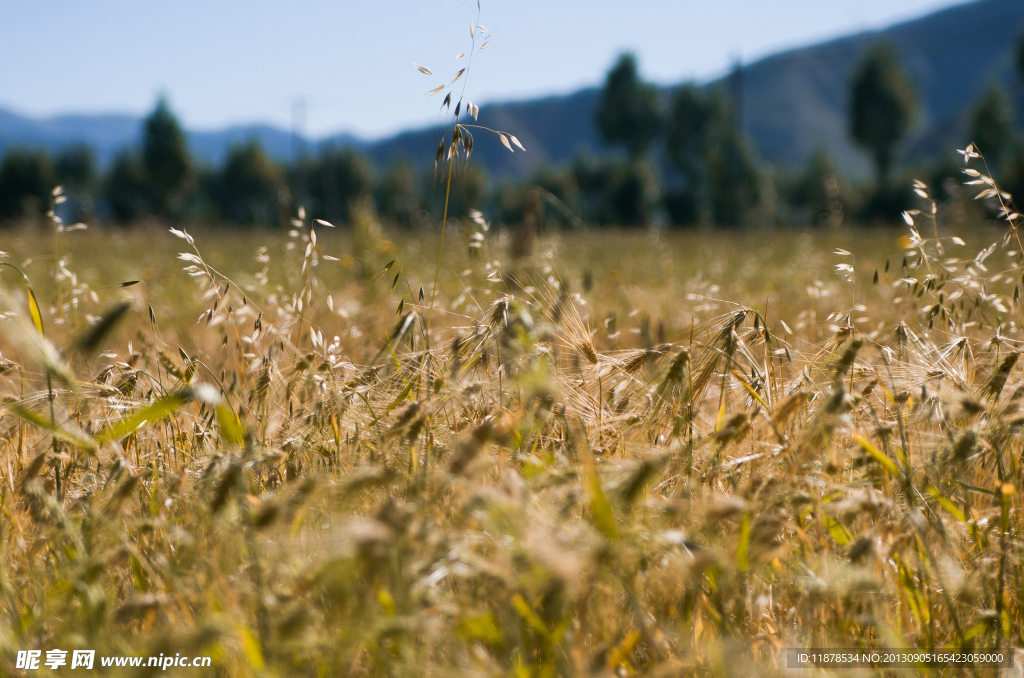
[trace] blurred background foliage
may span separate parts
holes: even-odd
[[[846,87],[848,138],[873,160],[874,176],[851,178],[822,145],[803,168],[770,164],[761,158],[744,130],[741,73],[706,86],[687,82],[670,91],[645,81],[633,54],[623,54],[608,72],[592,117],[604,152],[598,157],[581,147],[572,161],[539,163],[526,179],[506,175],[490,176],[479,162],[459,166],[453,178],[448,214],[460,219],[476,208],[499,227],[534,229],[577,227],[583,225],[732,228],[758,226],[836,227],[842,224],[896,223],[901,212],[913,206],[912,177],[926,180],[933,195],[949,199],[944,186],[960,172],[953,156],[907,160],[908,137],[920,117],[916,85],[890,44],[879,42],[865,50]],[[69,200],[58,208],[63,220],[124,224],[156,219],[173,223],[187,220],[238,226],[286,227],[302,206],[310,214],[342,226],[351,222],[351,205],[371,203],[382,220],[405,229],[423,229],[437,224],[444,207],[444,192],[428,158],[397,158],[388,166],[374,166],[369,156],[355,146],[327,144],[310,153],[299,147],[294,161],[280,164],[253,138],[231,148],[221,166],[209,166],[190,154],[186,135],[167,101],[162,97],[142,124],[138,146],[125,149],[103,168],[90,148],[80,144],[66,148],[53,157],[38,149],[10,147],[0,162],[0,223],[40,219],[50,207],[47,197],[52,185],[63,184]],[[981,149],[995,178],[1011,193],[1024,194],[1024,138],[1015,127],[1015,111],[1005,85],[993,80],[982,92],[964,124],[963,147],[973,141]],[[1024,40],[1015,64],[1024,79]]]

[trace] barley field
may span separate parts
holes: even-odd
[[[166,228],[66,230],[49,223],[3,232],[0,370],[0,673],[16,676],[15,654],[29,648],[93,649],[106,655],[210,655],[211,669],[105,669],[114,675],[309,676],[738,676],[786,674],[786,648],[1009,648],[1023,643],[1021,523],[1024,379],[1016,365],[1020,349],[1021,246],[1011,225],[957,214],[926,199],[909,224],[874,230],[689,232],[563,231],[523,243],[515,232],[495,232],[479,217],[450,225],[438,265],[439,235],[383,228],[370,209],[357,210],[352,226],[333,228],[304,217],[290,231]],[[994,668],[904,670],[944,675],[994,675]]]

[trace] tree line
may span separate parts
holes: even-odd
[[[83,144],[66,148],[51,159],[45,151],[11,148],[0,163],[0,222],[29,218],[49,211],[51,189],[60,184],[69,200],[61,206],[67,219],[79,221],[97,220],[128,224],[154,218],[172,222],[196,219],[242,225],[287,225],[300,204],[325,219],[346,221],[349,202],[364,196],[375,198],[387,217],[411,225],[423,213],[416,191],[416,179],[411,168],[399,163],[381,177],[375,177],[367,160],[353,149],[327,147],[314,157],[286,165],[274,162],[254,139],[231,148],[220,168],[202,167],[189,155],[185,133],[163,98],[143,122],[140,146],[120,151],[105,172],[100,172],[92,150]],[[479,196],[470,194],[466,199],[476,201]]]
[[[899,152],[913,126],[917,112],[916,89],[890,45],[881,42],[869,48],[855,68],[849,84],[847,120],[849,137],[872,157],[875,178],[855,184],[844,177],[824,150],[815,153],[802,173],[773,168],[760,161],[744,133],[728,78],[713,88],[684,84],[665,97],[657,87],[640,79],[633,55],[623,54],[607,75],[595,119],[603,142],[620,151],[620,159],[607,161],[626,179],[598,194],[611,201],[621,194],[621,208],[613,215],[625,223],[643,223],[660,209],[664,220],[676,225],[701,224],[728,226],[768,223],[834,224],[848,217],[860,222],[893,221],[914,201],[910,181],[897,171]],[[990,84],[972,109],[964,146],[972,140],[982,151],[994,176],[1016,195],[1024,196],[1024,139],[1015,137],[1010,99],[1000,84]],[[932,182],[935,195],[950,194],[947,178],[960,176],[954,161],[940,156],[939,160],[912,169]],[[1024,80],[1024,35],[1015,50],[1019,75]]]
[[[609,152],[600,159],[581,154],[566,167],[541,167],[526,181],[491,184],[477,165],[469,164],[453,180],[449,213],[461,217],[472,208],[482,209],[500,223],[542,227],[545,221],[622,225],[704,225],[724,227],[779,223],[815,225],[894,218],[913,201],[910,189],[896,169],[898,150],[913,125],[916,112],[915,89],[890,46],[879,44],[865,54],[850,80],[848,120],[850,138],[872,155],[875,180],[856,184],[846,180],[823,151],[814,155],[803,172],[785,172],[761,162],[743,131],[733,92],[726,86],[681,85],[668,93],[641,79],[635,57],[624,53],[609,71],[599,97],[594,123]],[[408,228],[431,223],[443,200],[430,172],[401,161],[378,173],[356,148],[328,146],[288,164],[274,163],[255,140],[233,147],[220,167],[202,167],[189,154],[184,132],[165,99],[161,99],[143,123],[140,147],[122,150],[102,173],[90,148],[81,144],[66,148],[51,158],[43,150],[9,149],[0,163],[0,221],[8,222],[44,214],[50,207],[51,188],[62,184],[69,199],[61,208],[65,220],[131,223],[153,218],[169,221],[193,219],[244,225],[287,225],[300,205],[324,219],[345,223],[352,203],[373,204],[382,218]],[[1013,114],[1005,91],[991,84],[972,110],[970,137],[981,148],[993,172],[1012,191],[1024,196],[1024,144],[1013,135]],[[928,169],[939,196],[944,178],[957,175],[953,164],[940,162]],[[1024,39],[1016,52],[1020,74],[1024,79]]]

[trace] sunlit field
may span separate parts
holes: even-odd
[[[1023,643],[1020,527],[1024,382],[1018,367],[1021,244],[1004,223],[949,218],[936,229],[929,218],[876,230],[547,231],[531,242],[473,219],[448,227],[438,265],[439,234],[384,227],[364,208],[349,226],[331,228],[308,219],[288,230],[195,230],[186,225],[57,232],[52,223],[3,232],[0,388],[0,665],[8,676],[17,650],[36,647],[95,649],[99,655],[210,655],[212,669],[139,669],[169,675],[278,676],[481,676],[770,675],[786,673],[786,647],[1008,647]]]

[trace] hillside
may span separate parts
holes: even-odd
[[[904,149],[906,158],[912,161],[948,152],[953,145],[965,143],[969,112],[985,86],[996,80],[1008,89],[1020,122],[1024,120],[1024,88],[1013,66],[1013,47],[1024,29],[1024,3],[1019,0],[977,0],[896,25],[766,57],[742,68],[742,121],[763,159],[786,166],[801,166],[817,148],[826,148],[848,175],[863,175],[868,169],[868,157],[849,142],[846,127],[847,90],[851,73],[865,49],[879,41],[891,42],[919,90],[920,107],[916,126]],[[541,163],[565,163],[578,153],[603,153],[592,120],[598,92],[594,87],[566,95],[525,101],[492,104],[481,107],[481,123],[515,132],[529,152],[510,154],[490,135],[479,135],[476,157],[489,173],[498,176],[525,176]],[[94,146],[102,163],[138,138],[139,118],[125,115],[72,115],[36,120],[0,110],[0,149],[14,145],[40,146],[52,150],[78,140]],[[218,164],[232,145],[256,137],[274,158],[289,159],[294,149],[292,133],[267,125],[242,125],[219,131],[189,131],[192,150],[204,163]],[[304,142],[312,151],[322,144],[361,146],[379,167],[403,157],[417,163],[431,159],[438,143],[439,129],[426,128],[367,143],[345,134]]]
[[[817,146],[825,147],[848,173],[859,173],[867,169],[867,157],[849,142],[846,119],[848,85],[852,72],[865,49],[881,40],[892,44],[918,90],[919,109],[916,127],[904,151],[911,160],[948,152],[954,144],[965,144],[971,109],[986,86],[993,81],[1003,83],[1014,102],[1019,124],[1024,107],[1024,88],[1013,66],[1013,50],[1024,27],[1024,3],[1019,0],[984,0],[951,8],[877,32],[865,33],[765,58],[744,69],[744,117],[747,129],[763,157],[782,164],[802,164]]]
[[[572,94],[528,101],[486,105],[480,107],[480,122],[494,129],[506,130],[514,133],[527,149],[527,153],[509,153],[494,135],[481,132],[475,136],[474,156],[490,173],[500,176],[523,176],[539,165],[547,163],[565,163],[579,152],[597,154],[604,152],[592,120],[599,90],[590,88]],[[402,158],[432,160],[440,138],[440,128],[430,128],[405,133],[367,146],[366,150],[376,165],[385,165]]]
[[[93,147],[102,162],[108,161],[120,148],[135,142],[138,136],[141,119],[135,116],[118,114],[102,115],[65,115],[41,119],[30,118],[0,108],[0,150],[16,146],[38,148],[44,148],[52,152],[70,144],[83,142]]]
[[[919,109],[915,128],[904,148],[906,157],[911,161],[948,153],[955,144],[965,144],[969,113],[980,94],[991,81],[1002,82],[1013,100],[1019,124],[1024,120],[1024,89],[1013,65],[1014,47],[1024,28],[1024,3],[1019,0],[982,0],[944,10],[913,21],[767,57],[742,68],[742,121],[761,157],[778,165],[802,166],[817,148],[826,148],[846,174],[861,176],[869,170],[869,157],[850,142],[847,132],[848,85],[852,72],[865,50],[880,40],[891,43],[918,89]],[[481,153],[481,161],[495,174],[521,175],[540,162],[567,162],[579,150],[602,153],[593,122],[598,90],[589,88],[567,96],[481,107],[481,118],[490,126],[514,131],[527,147],[529,154]],[[400,156],[430,158],[437,143],[437,131],[421,129],[369,146],[369,151],[379,163]],[[495,150],[503,150],[496,141],[488,140]]]
[[[37,119],[0,109],[0,151],[13,146],[43,148],[52,153],[73,143],[84,143],[92,147],[102,165],[108,164],[120,149],[134,145],[139,142],[142,117],[119,114],[97,115],[66,115]],[[191,152],[203,163],[218,165],[224,160],[230,147],[255,138],[271,156],[283,161],[292,157],[295,139],[291,132],[266,124],[234,125],[218,130],[187,130]],[[362,145],[361,141],[350,135],[342,134],[331,138],[334,143]],[[317,142],[305,140],[308,146]]]

